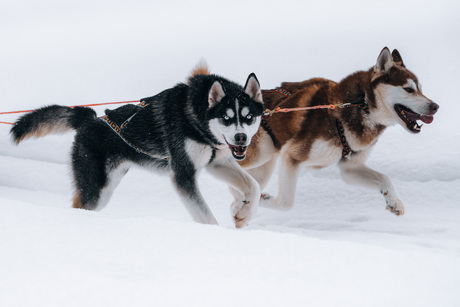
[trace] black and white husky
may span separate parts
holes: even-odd
[[[15,124],[11,130],[12,138],[17,144],[28,137],[39,137],[52,133],[61,133],[76,129],[72,152],[72,166],[75,189],[72,207],[94,210],[103,208],[108,202],[115,188],[131,166],[138,165],[162,173],[169,173],[182,201],[196,222],[213,224],[217,222],[203,198],[197,186],[197,174],[204,166],[213,175],[225,181],[245,196],[242,199],[233,203],[231,208],[236,227],[242,227],[246,225],[258,206],[260,191],[258,183],[241,168],[235,160],[244,160],[247,146],[258,129],[263,111],[262,98],[259,82],[254,74],[249,75],[244,88],[219,76],[209,74],[208,69],[198,68],[192,74],[187,84],[181,83],[154,96],[142,100],[139,106],[128,105],[106,112],[105,116],[98,118],[94,110],[84,107],[73,108],[55,105],[44,107],[23,116]]]

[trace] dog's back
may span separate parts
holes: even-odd
[[[331,83],[336,83],[332,81],[327,79],[321,78],[313,78],[300,82],[283,82],[281,85],[282,88],[292,93],[299,91],[312,86],[322,86]]]
[[[283,82],[279,88],[288,93],[284,94],[276,90],[263,90],[264,106],[269,109],[273,109],[277,107],[285,108],[290,107],[303,107],[312,105],[312,96],[321,88],[336,84],[336,83],[330,80],[321,78],[315,78],[299,82]],[[296,97],[302,96],[302,99],[288,99],[296,94]]]

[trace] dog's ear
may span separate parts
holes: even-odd
[[[401,56],[397,49],[394,49],[392,53],[392,56],[394,63],[403,67],[405,67],[405,65],[404,64]]]
[[[381,52],[377,60],[377,62],[375,68],[375,72],[380,73],[384,73],[389,72],[390,68],[394,66],[394,61],[393,63],[392,57],[388,48],[386,46]]]
[[[209,106],[212,107],[219,102],[220,102],[225,95],[225,93],[222,86],[219,81],[215,81],[212,86],[209,92],[208,97]]]
[[[251,73],[248,77],[244,89],[246,94],[247,94],[254,100],[262,103],[262,95],[259,82],[255,74]]]

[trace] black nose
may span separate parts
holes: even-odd
[[[247,135],[243,133],[237,133],[234,138],[236,143],[236,145],[245,145],[247,140]]]
[[[429,107],[433,114],[437,112],[439,108],[439,105],[433,102],[431,102]]]

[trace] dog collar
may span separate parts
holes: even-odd
[[[364,98],[360,100],[352,103],[345,103],[341,104],[341,108],[346,108],[357,107],[363,111],[368,114],[369,112],[369,106],[365,100]]]
[[[261,117],[261,121],[260,123],[263,129],[268,133],[272,140],[274,144],[276,144],[275,139],[275,137],[271,128],[268,123],[267,118],[268,120],[269,115],[264,115]]]

